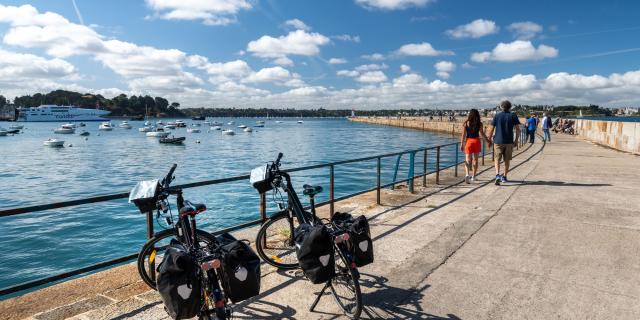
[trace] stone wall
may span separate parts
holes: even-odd
[[[640,154],[640,122],[634,122],[608,121],[576,119],[575,130],[577,135],[587,140],[616,149],[636,154]]]
[[[436,118],[432,121],[424,117],[404,117],[400,118],[392,117],[355,117],[350,119],[351,121],[391,126],[429,131],[447,133],[454,135],[459,135],[462,131],[462,123],[467,118],[462,118],[457,119],[457,122],[441,121],[437,121]],[[491,121],[488,119],[483,119],[483,120],[487,134],[491,126],[487,124]]]

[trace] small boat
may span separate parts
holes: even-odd
[[[83,136],[89,136],[90,134],[88,131],[84,131],[84,130],[78,135]]]
[[[104,122],[99,125],[99,130],[105,131],[109,131],[113,130],[113,127],[111,123],[109,122]]]
[[[149,132],[154,130],[154,127],[152,126],[145,126],[143,127],[138,129],[139,132]]]
[[[304,123],[304,121],[302,120],[298,120],[297,123],[300,124]]]
[[[236,123],[233,121],[231,121],[226,124],[230,125],[234,125]]]
[[[247,126],[243,124],[242,124],[238,126],[238,128],[243,129],[247,128]]]
[[[198,128],[188,128],[187,131],[189,133],[199,133],[202,131]]]
[[[9,129],[16,129],[20,130],[24,128],[24,125],[23,125],[14,124],[10,126]]]
[[[186,127],[186,123],[184,121],[180,120],[176,120],[175,123],[176,126],[179,127]]]
[[[218,121],[214,121],[210,123],[212,126],[218,126],[223,125],[223,123]]]
[[[201,125],[201,123],[192,123],[191,126],[196,127],[200,127]]]
[[[7,132],[5,133],[12,134],[16,134],[20,132],[20,129],[10,129],[5,131]]]
[[[64,145],[64,140],[52,139],[45,140],[43,144],[46,146],[53,147],[63,147]]]
[[[66,128],[75,129],[76,127],[76,125],[71,123],[69,123],[61,125],[62,128]]]
[[[220,126],[214,126],[209,128],[211,129],[209,130],[219,130],[217,131],[221,130],[221,127]]]
[[[8,132],[8,131],[2,128],[0,128],[0,136],[7,136]]]
[[[75,129],[74,128],[70,128],[60,127],[62,128],[58,128],[54,129],[54,133],[59,134],[71,134],[75,133]]]
[[[169,136],[170,133],[169,132],[161,131],[157,131],[157,128],[156,131],[151,131],[146,133],[146,136],[149,137],[155,137],[164,138],[168,136]]]
[[[149,121],[145,121],[144,126],[151,126],[151,122]]]
[[[82,122],[77,125],[80,127],[85,127],[86,125],[86,124]]]
[[[129,121],[122,121],[121,124],[118,125],[118,127],[126,129],[130,129],[133,127],[127,122]]]
[[[227,129],[221,132],[225,135],[235,135],[235,132],[231,129]]]
[[[257,128],[262,128],[266,126],[263,124],[257,124],[253,126]]]
[[[159,139],[159,142],[165,144],[182,144],[185,139],[187,138],[183,137],[166,137]]]
[[[174,129],[178,126],[176,124],[172,123],[167,123],[163,128],[170,129]]]
[[[276,123],[283,123],[283,121],[277,120]]]
[[[263,124],[266,122],[262,120],[259,120],[255,122],[258,124]]]
[[[251,127],[247,127],[246,128],[245,127],[243,131],[245,132],[248,132],[249,133],[253,131]]]

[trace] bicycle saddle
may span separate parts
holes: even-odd
[[[206,210],[206,205],[201,203],[194,204],[187,201],[186,201],[184,207],[180,209],[180,214],[183,215],[195,215],[202,212]]]
[[[322,192],[323,190],[321,186],[313,186],[305,184],[304,186],[303,184],[303,190],[304,188],[303,194],[307,196],[313,196],[317,194]]]

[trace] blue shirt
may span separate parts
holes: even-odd
[[[492,121],[492,124],[495,132],[493,140],[495,144],[514,144],[514,136],[513,132],[514,126],[521,124],[517,116],[517,115],[510,112],[501,112],[496,114]]]
[[[537,123],[536,118],[532,117],[527,120],[528,130],[533,131],[536,129],[537,125]]]

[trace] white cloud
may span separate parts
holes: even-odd
[[[320,46],[328,44],[330,40],[324,35],[317,33],[308,33],[303,30],[291,31],[288,35],[276,38],[266,35],[256,40],[249,42],[247,46],[247,51],[259,57],[263,58],[274,59],[275,64],[286,65],[290,65],[293,63],[288,55],[314,56],[319,54],[320,50]]]
[[[453,29],[445,31],[445,33],[452,38],[456,39],[473,38],[478,38],[482,37],[499,32],[499,28],[494,21],[482,19],[477,19],[467,24],[459,26]]]
[[[355,79],[359,82],[368,83],[375,83],[384,82],[388,80],[387,76],[381,71],[370,71],[362,73],[358,78]]]
[[[401,72],[406,73],[410,71],[411,71],[411,67],[405,64],[402,64],[400,67]]]
[[[16,53],[0,49],[0,77],[1,81],[16,81],[21,82],[34,80],[44,78],[52,78],[54,79],[74,76],[76,71],[74,66],[68,62],[59,58],[47,59],[32,54]]]
[[[360,72],[353,70],[340,70],[336,73],[338,76],[355,77],[356,77],[360,75]]]
[[[535,36],[543,31],[543,27],[536,23],[529,21],[523,22],[518,22],[510,24],[507,28],[510,32],[512,32],[515,38],[522,40],[529,40],[535,37]]]
[[[385,56],[382,54],[378,53],[375,53],[367,55],[362,55],[361,58],[372,61],[380,61],[385,60]]]
[[[248,10],[252,8],[251,1],[243,0],[145,0],[146,4],[155,11],[156,16],[169,20],[199,20],[208,25],[225,25],[236,22],[236,14],[242,10]]]
[[[348,62],[346,59],[340,58],[332,58],[329,60],[329,64],[344,64]]]
[[[285,23],[285,25],[293,28],[296,30],[300,30],[309,31],[312,29],[302,21],[298,19],[290,19],[292,20],[287,20]]]
[[[455,54],[451,51],[441,51],[434,49],[430,43],[424,42],[423,43],[413,44],[407,44],[400,47],[396,52],[396,53],[400,55],[413,56],[428,56],[451,55]]]
[[[444,79],[448,79],[450,77],[450,73],[456,70],[456,64],[452,62],[448,61],[440,61],[433,65],[437,72],[437,76]]]
[[[476,67],[471,64],[467,62],[466,62],[461,65],[463,69],[472,69]]]
[[[558,56],[558,50],[552,47],[541,44],[537,48],[529,41],[517,40],[510,43],[500,43],[490,52],[479,52],[471,54],[471,60],[475,62],[482,63],[490,61],[506,62],[510,62],[532,60],[541,60],[545,58],[552,58]]]
[[[371,71],[380,70],[388,68],[388,66],[387,65],[383,63],[384,64],[371,64],[361,65],[355,68],[355,70],[360,72],[367,71]]]
[[[277,67],[263,68],[257,72],[253,73],[243,80],[243,82],[262,83],[270,83],[292,87],[300,87],[306,84],[300,79],[300,75],[291,72],[279,66],[275,66]]]
[[[355,36],[347,34],[344,34],[340,35],[336,35],[330,36],[330,38],[342,41],[346,41],[351,42],[360,43],[360,37],[356,35]]]
[[[365,8],[370,9],[395,10],[399,10],[406,9],[412,7],[422,7],[429,3],[433,2],[433,0],[356,0],[356,3]]]

